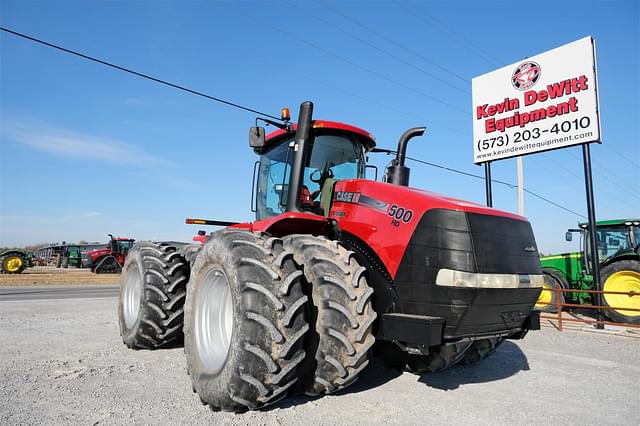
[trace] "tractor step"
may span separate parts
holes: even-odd
[[[417,344],[427,346],[433,346],[441,344],[445,322],[444,318],[438,317],[397,313],[388,313],[382,315],[380,327],[376,338],[381,340],[394,341],[399,341],[404,343]]]

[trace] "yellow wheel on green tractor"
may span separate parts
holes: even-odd
[[[551,303],[552,298],[553,294],[552,291],[552,287],[544,281],[540,295],[535,305],[536,308],[540,309],[546,307]]]
[[[614,263],[603,268],[602,274],[603,280],[603,300],[605,305],[613,308],[605,311],[608,317],[616,321],[640,324],[640,262],[632,260],[623,260]],[[608,291],[625,293],[627,294],[607,294]]]
[[[21,256],[14,254],[9,255],[5,256],[2,262],[2,268],[5,273],[19,273],[23,268],[24,262]]]
[[[557,298],[560,297],[561,303],[565,300],[561,293],[554,291],[562,287],[559,282],[559,278],[552,273],[544,270],[544,280],[541,292],[534,308],[542,312],[553,313],[557,312]]]

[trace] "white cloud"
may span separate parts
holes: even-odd
[[[154,169],[175,166],[173,162],[143,151],[137,147],[108,137],[90,135],[59,128],[34,120],[16,120],[2,116],[2,134],[11,140],[29,146],[34,149],[56,155],[86,160],[91,159],[115,164],[123,166],[132,166],[143,169]]]

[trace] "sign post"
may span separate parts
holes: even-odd
[[[474,164],[485,164],[487,205],[492,206],[490,162],[494,161],[582,144],[583,151],[589,227],[590,261],[596,289],[602,290],[599,272],[599,262],[596,243],[596,226],[589,144],[593,142],[601,143],[594,40],[589,36],[573,42],[474,78],[472,82],[473,112],[473,146]],[[592,302],[602,307],[602,294],[597,294]],[[598,328],[602,328],[602,311],[598,309]]]

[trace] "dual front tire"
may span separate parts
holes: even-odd
[[[274,403],[291,391],[317,395],[335,392],[353,383],[368,363],[369,350],[374,342],[372,326],[376,316],[371,304],[372,291],[367,284],[365,272],[350,252],[338,243],[321,237],[293,236],[282,239],[240,230],[228,229],[213,234],[189,264],[187,250],[151,243],[135,243],[124,267],[121,286],[120,323],[124,342],[131,348],[157,348],[169,346],[159,320],[183,316],[184,347],[193,388],[203,402],[215,410],[240,412]],[[162,297],[157,290],[162,290],[173,310],[158,302]],[[175,298],[170,297],[170,289],[181,294]],[[182,330],[176,330],[177,336],[182,337]]]
[[[203,401],[216,410],[239,412],[257,408],[276,401],[298,382],[298,369],[305,357],[304,340],[309,328],[307,320],[307,297],[302,290],[302,274],[295,265],[292,253],[285,250],[281,240],[247,232],[229,230],[219,232],[205,244],[195,261],[186,303],[185,338],[185,350],[188,368],[194,389]]]

